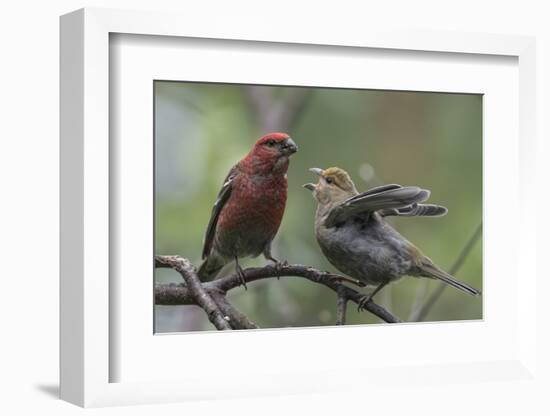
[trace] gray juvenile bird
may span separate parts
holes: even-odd
[[[342,272],[376,288],[370,295],[363,298],[359,305],[360,309],[377,293],[389,283],[397,280],[405,275],[438,279],[471,295],[480,295],[479,291],[442,270],[386,222],[384,216],[441,216],[447,214],[447,209],[441,206],[421,203],[429,198],[430,192],[418,187],[404,187],[394,184],[373,188],[363,193],[359,193],[347,172],[337,167],[325,169],[313,168],[309,170],[321,176],[317,184],[309,183],[303,186],[311,191],[318,202],[315,223],[315,234],[322,251],[332,265]]]

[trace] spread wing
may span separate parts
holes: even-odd
[[[446,215],[448,211],[446,207],[438,205],[432,204],[418,204],[416,203],[409,206],[402,208],[389,208],[378,211],[380,215],[384,217],[389,216],[421,216],[438,217]]]
[[[367,216],[376,211],[393,210],[408,209],[412,205],[417,204],[428,199],[430,195],[430,191],[416,187],[403,187],[399,185],[392,184],[378,187],[352,197],[344,201],[339,205],[333,208],[325,220],[325,226],[331,227],[359,214]]]
[[[214,239],[217,224],[220,213],[231,194],[232,190],[232,182],[239,173],[237,166],[236,164],[231,169],[225,179],[214,204],[209,222],[206,230],[202,254],[202,259],[205,259],[210,254]]]

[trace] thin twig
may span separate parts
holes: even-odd
[[[411,322],[419,322],[424,320],[431,309],[444,292],[448,285],[442,284],[433,292],[425,303],[410,315],[409,320]],[[477,228],[459,254],[459,255],[448,272],[452,275],[456,274],[462,266],[473,248],[482,235],[482,222]]]

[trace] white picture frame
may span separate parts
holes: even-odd
[[[369,390],[389,385],[397,377],[404,389],[437,381],[458,380],[462,382],[480,383],[484,380],[523,380],[535,377],[536,323],[531,317],[536,315],[535,291],[537,274],[534,261],[530,261],[535,243],[536,217],[528,208],[534,201],[530,176],[534,169],[535,59],[534,39],[527,37],[481,34],[377,31],[371,28],[354,33],[328,34],[323,31],[302,33],[297,29],[278,30],[265,26],[226,23],[207,28],[187,16],[175,14],[94,9],[83,9],[61,17],[61,354],[61,398],[81,406],[98,406],[178,401],[205,398],[340,391],[369,383]],[[256,354],[251,361],[257,367],[256,372],[247,373],[247,361],[227,370],[243,372],[229,386],[221,380],[213,380],[198,370],[181,378],[153,377],[150,368],[144,377],[113,378],[113,369],[122,350],[112,348],[113,329],[112,314],[120,305],[113,304],[111,274],[113,265],[109,249],[113,223],[110,188],[111,174],[121,169],[110,156],[110,61],[110,34],[117,34],[212,39],[235,41],[277,43],[282,50],[293,45],[329,46],[333,50],[346,48],[433,53],[434,63],[438,56],[469,55],[474,62],[477,55],[500,55],[517,59],[518,104],[509,121],[519,129],[501,135],[511,134],[511,141],[504,141],[500,157],[512,156],[518,143],[520,151],[517,165],[510,168],[508,180],[517,183],[513,208],[530,215],[520,215],[517,237],[508,249],[522,269],[522,285],[509,290],[508,296],[514,296],[509,315],[515,322],[513,328],[499,328],[501,335],[508,329],[512,345],[495,350],[493,361],[480,354],[481,359],[457,362],[436,354],[433,360],[419,358],[417,363],[396,361],[394,368],[384,361],[352,367],[351,361],[339,360],[317,370],[301,360],[284,367],[271,355],[270,359],[278,367],[264,368],[258,364],[262,354]],[[261,331],[255,336],[243,331],[237,335],[223,334],[226,348],[237,348],[245,342],[257,343],[260,352],[264,341],[275,345],[288,331]],[[334,339],[334,327],[316,331],[292,330],[290,336],[299,337],[300,344],[315,343],[322,346],[326,337]],[[462,337],[483,337],[484,327],[473,324],[452,329]],[[361,335],[363,327],[353,327],[337,334],[343,345],[353,344]],[[220,334],[208,333],[194,338],[195,348],[208,348]],[[418,327],[402,325],[399,336],[418,333]],[[389,335],[387,326],[372,328],[380,339]],[[496,205],[498,192],[484,194]],[[156,343],[169,344],[169,337],[157,337]],[[519,268],[507,272],[516,280]],[[486,234],[499,231],[485,227]],[[503,165],[491,164],[494,169],[503,169]],[[140,340],[134,349],[142,348]],[[171,348],[165,344],[157,348]]]

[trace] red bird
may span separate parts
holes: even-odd
[[[201,281],[212,280],[222,268],[235,259],[237,273],[246,289],[243,272],[238,262],[239,258],[263,254],[265,258],[274,262],[280,264],[271,254],[271,243],[278,230],[284,213],[287,196],[287,173],[290,156],[298,150],[293,140],[286,133],[270,133],[259,139],[250,152],[229,171],[212,210],[211,217],[206,231],[202,255],[204,261],[200,267],[198,273]]]

